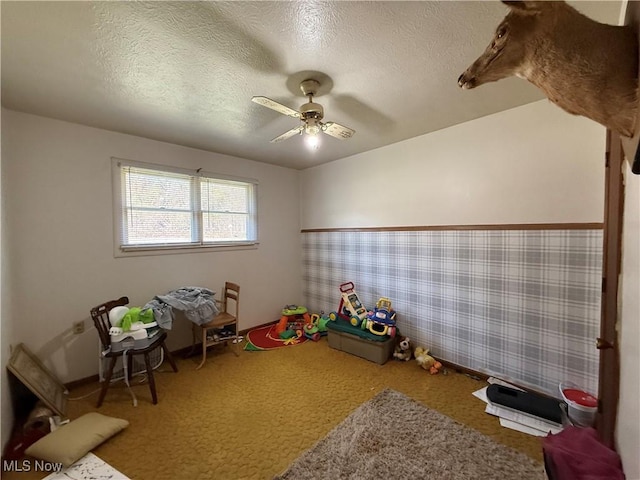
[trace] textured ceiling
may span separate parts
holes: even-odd
[[[507,8],[497,1],[454,2],[268,1],[246,2],[1,2],[2,105],[6,108],[274,164],[301,169],[383,146],[544,98],[539,91],[522,79],[510,78],[469,91],[458,89],[457,76],[483,51]],[[253,95],[263,95],[297,110],[306,100],[297,86],[310,72],[323,72],[324,83],[316,99],[325,109],[325,121],[333,121],[355,129],[354,137],[346,141],[323,135],[318,150],[307,149],[300,135],[274,145],[268,141],[297,125],[299,121],[251,102]],[[569,2],[588,16],[602,22],[617,24],[621,2],[598,2]]]

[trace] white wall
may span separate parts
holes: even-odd
[[[574,222],[603,222],[605,129],[592,121],[570,115],[544,100],[303,171],[301,176],[302,228],[374,227],[387,226]]]
[[[640,448],[640,308],[640,176],[631,174],[629,162],[625,162],[625,189],[620,290],[621,299],[619,329],[621,367],[619,408],[616,435],[617,448],[622,458],[626,476],[630,480],[640,480],[640,458],[638,454]]]
[[[240,329],[246,329],[278,319],[283,304],[301,302],[298,206],[298,172],[294,170],[20,113],[2,110],[3,182],[3,211],[7,214],[4,234],[10,249],[5,249],[12,263],[2,282],[12,293],[3,300],[3,324],[13,326],[6,338],[3,328],[3,344],[23,342],[51,368],[64,383],[97,374],[97,335],[89,316],[90,307],[123,295],[129,296],[131,306],[142,306],[155,295],[186,285],[207,286],[219,292],[227,279],[241,285]],[[111,156],[258,179],[259,248],[251,250],[114,258],[113,238]],[[187,346],[191,342],[190,323],[185,319],[175,322],[167,343],[171,349]],[[86,332],[75,336],[71,331],[72,322],[85,320]]]
[[[0,152],[0,367],[2,371],[0,378],[0,447],[4,447],[9,439],[11,433],[13,412],[12,410],[8,380],[5,367],[9,358],[9,340],[12,330],[8,319],[10,315],[8,308],[8,303],[6,300],[9,296],[9,288],[5,279],[7,269],[10,258],[8,252],[7,243],[4,238],[6,232],[4,206],[5,205],[4,196],[6,190],[3,186],[5,180],[5,176],[3,172],[2,154]],[[0,117],[0,130],[2,124]]]

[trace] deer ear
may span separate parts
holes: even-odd
[[[502,0],[502,3],[515,10],[517,10],[522,13],[538,13],[544,5],[545,1],[530,1],[508,0]]]

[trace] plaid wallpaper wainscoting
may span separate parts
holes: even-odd
[[[598,378],[598,352],[595,347],[595,338],[599,335],[602,264],[602,230],[530,230],[357,231],[303,232],[303,291],[307,309],[328,312],[337,310],[340,298],[339,284],[351,281],[365,307],[371,309],[380,296],[390,297],[397,314],[397,327],[417,345],[428,347],[434,356],[474,370],[492,374],[558,397],[559,382],[570,381],[597,394]]]

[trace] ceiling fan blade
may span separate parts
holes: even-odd
[[[343,139],[347,139],[351,137],[355,134],[355,130],[333,122],[326,122],[322,127],[323,132],[336,138]]]
[[[288,107],[275,101],[263,96],[253,96],[252,99],[253,102],[274,110],[282,114],[292,117],[296,118],[300,118],[300,114],[299,112]]]
[[[302,132],[304,128],[304,126],[300,126],[293,128],[290,130],[271,140],[270,143],[277,143],[287,139],[293,136]]]

